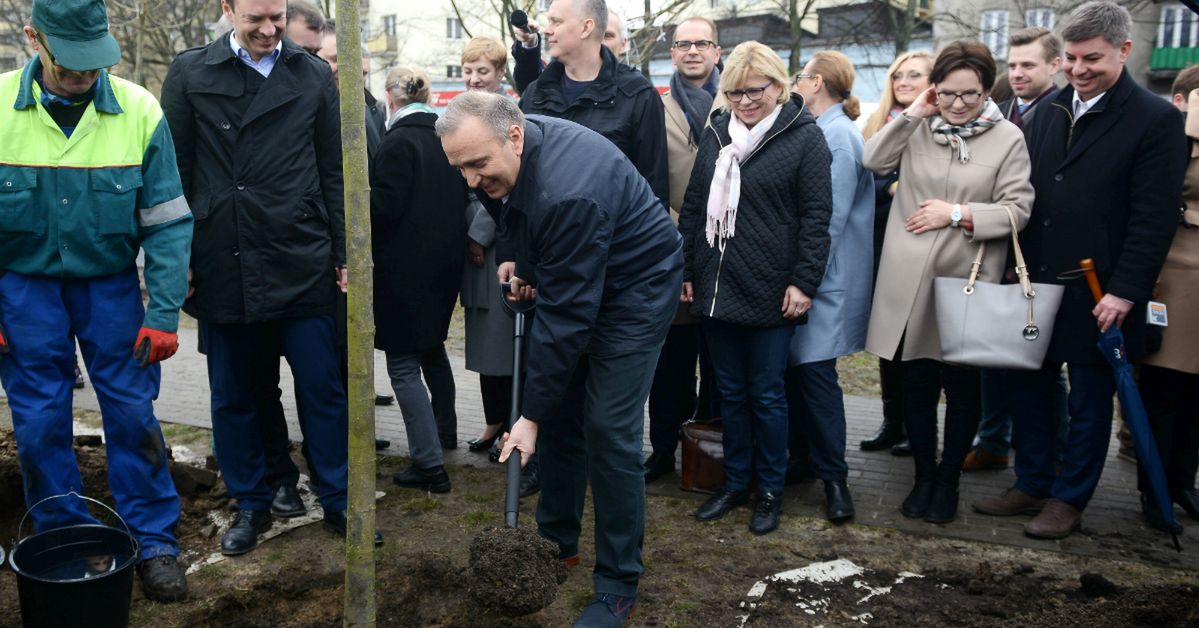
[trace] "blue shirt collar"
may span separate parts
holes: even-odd
[[[41,76],[42,66],[39,56],[35,56],[28,61],[23,69],[20,86],[14,105],[14,109],[21,110],[36,106],[39,102],[39,98],[34,96],[35,76]],[[114,93],[107,70],[100,70],[98,78],[93,88],[92,102],[98,112],[113,114],[119,114],[123,113]],[[37,91],[42,91],[40,85]]]
[[[262,57],[259,61],[254,61],[249,53],[243,48],[242,48],[237,40],[235,31],[230,31],[229,38],[231,48],[235,56],[247,65],[265,77],[269,76],[282,52],[282,38],[271,53]]]

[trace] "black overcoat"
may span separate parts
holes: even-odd
[[[206,46],[186,50],[175,57],[162,87],[162,105],[174,139],[184,191],[195,218],[191,266],[195,292],[182,309],[202,321],[231,324],[250,323],[334,313],[337,267],[345,265],[345,234],[338,93],[327,63],[285,39],[276,65],[252,99],[248,98],[246,72],[254,72],[233,55],[228,36],[222,36]]]
[[[417,352],[436,347],[445,340],[462,279],[466,252],[467,225],[465,215],[467,188],[462,176],[448,161],[434,130],[435,113],[417,112],[395,120],[383,139],[372,167],[371,213],[374,278],[375,347],[384,351]]]
[[[1031,128],[1027,132],[1036,198],[1030,220],[1020,239],[1033,282],[1065,284],[1065,292],[1046,361],[1099,365],[1107,363],[1096,347],[1098,328],[1092,312],[1095,303],[1083,279],[1058,279],[1059,275],[1078,268],[1081,259],[1094,258],[1102,290],[1135,303],[1123,327],[1128,352],[1133,358],[1146,352],[1145,310],[1179,221],[1183,175],[1189,156],[1180,112],[1167,101],[1139,87],[1125,70],[1114,86],[1089,110],[1075,121],[1072,103],[1074,88],[1066,87],[1051,101],[1042,103]]]

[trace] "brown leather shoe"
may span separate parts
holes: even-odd
[[[962,466],[962,471],[966,472],[986,470],[999,470],[1006,469],[1009,465],[1008,456],[998,456],[981,447],[976,447],[969,452]]]
[[[1024,530],[1026,535],[1031,537],[1045,539],[1060,539],[1068,537],[1071,533],[1079,528],[1081,523],[1081,511],[1069,504],[1059,500],[1050,498],[1046,503],[1040,514],[1024,525]]]
[[[1024,514],[1036,515],[1040,513],[1045,505],[1047,500],[1030,496],[1012,486],[999,496],[986,497],[973,502],[972,506],[977,512],[994,516],[1012,516]]]

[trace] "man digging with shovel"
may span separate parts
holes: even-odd
[[[577,562],[581,518],[588,481],[594,498],[596,562],[593,574],[595,594],[575,626],[621,626],[635,606],[640,573],[645,504],[641,453],[645,404],[658,354],[673,316],[682,279],[681,240],[664,207],[630,161],[607,139],[574,123],[540,116],[524,116],[512,101],[497,95],[469,92],[456,97],[436,124],[449,162],[460,169],[469,186],[486,194],[488,207],[514,253],[515,263],[500,265],[499,280],[512,282],[512,300],[536,298],[537,308],[528,336],[522,415],[505,441],[501,463],[518,449],[524,462],[541,446],[542,489],[536,515],[540,535],[557,544],[560,560]]]

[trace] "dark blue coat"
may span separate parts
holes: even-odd
[[[1096,347],[1098,328],[1092,312],[1094,301],[1083,279],[1062,281],[1057,275],[1078,268],[1080,259],[1093,258],[1103,291],[1136,303],[1123,325],[1128,352],[1134,356],[1145,353],[1145,304],[1150,298],[1179,221],[1183,175],[1189,156],[1180,112],[1167,101],[1139,87],[1125,70],[1112,89],[1077,121],[1073,117],[1073,87],[1062,89],[1052,101],[1043,102],[1031,127],[1026,131],[1036,197],[1030,221],[1020,237],[1032,281],[1067,285],[1049,349],[1047,361],[1100,365],[1107,363]]]
[[[678,232],[650,186],[624,154],[604,137],[573,122],[540,116],[527,116],[520,174],[504,206],[492,201],[488,206],[510,244],[517,266],[516,275],[537,286],[536,313],[528,337],[522,415],[535,422],[550,417],[564,394],[579,359],[586,354],[611,355],[651,349],[661,344],[677,308],[682,279],[682,243]]]

